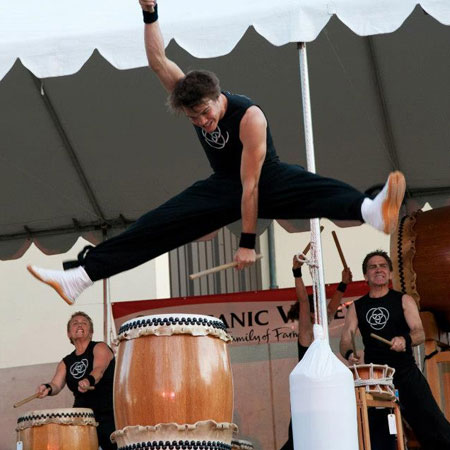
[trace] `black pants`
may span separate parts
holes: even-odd
[[[98,422],[97,433],[99,444],[102,450],[117,450],[117,445],[112,443],[110,439],[110,435],[115,431],[115,425],[113,412],[112,411],[108,413],[95,413],[96,421]]]
[[[397,435],[393,435],[389,434],[388,417],[390,410],[386,409],[369,408],[368,411],[369,424],[371,448],[373,450],[397,450]]]
[[[418,368],[415,365],[412,367],[397,369],[394,375],[394,385],[398,389],[402,414],[411,427],[420,443],[423,450],[450,450],[450,424],[446,419],[444,415],[435,401],[427,381]]]
[[[214,174],[208,178],[198,182],[157,208],[145,214],[123,233],[104,242],[87,252],[81,262],[92,281],[106,278],[137,266],[173,249],[190,242],[241,218],[241,203],[242,187],[239,177],[232,178]],[[362,220],[360,209],[365,196],[352,187],[342,182],[310,173],[298,166],[281,163],[273,163],[263,167],[259,185],[259,204],[258,217],[270,219],[306,219],[320,217],[339,220]]]

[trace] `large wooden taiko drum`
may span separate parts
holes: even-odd
[[[394,265],[393,282],[394,289],[404,292],[415,298],[421,310],[429,310],[437,313],[443,320],[445,326],[450,328],[450,291],[449,287],[450,273],[450,206],[424,212],[420,211],[405,217],[400,221],[397,231],[391,236],[391,248],[390,255]]]
[[[63,409],[57,409],[37,410],[26,413],[18,418],[16,429],[18,441],[22,441],[23,446],[23,450],[46,450],[50,449],[67,450],[98,450],[98,441],[96,428],[97,424],[92,410],[87,408],[65,408]]]
[[[125,322],[120,328],[118,337],[119,343],[114,383],[114,406],[116,429],[113,438],[121,448],[141,442],[156,441],[179,445],[179,442],[211,442],[209,448],[215,448],[217,443],[229,446],[235,425],[231,424],[233,411],[233,388],[231,366],[226,345],[231,339],[227,333],[223,322],[213,317],[188,314],[165,314],[138,318]]]

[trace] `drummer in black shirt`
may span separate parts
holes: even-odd
[[[340,352],[349,361],[350,365],[362,363],[360,356],[352,354],[351,333],[360,330],[364,345],[364,363],[385,364],[395,369],[394,386],[398,390],[402,414],[413,430],[420,443],[423,450],[450,450],[450,425],[436,403],[426,380],[417,366],[411,348],[423,343],[425,338],[422,324],[416,303],[411,296],[390,289],[389,285],[392,275],[392,262],[387,253],[381,250],[377,250],[368,254],[363,261],[363,273],[369,288],[369,293],[355,301],[349,308],[341,339]],[[382,435],[377,427],[377,433],[371,433],[372,449],[387,450],[386,442],[374,442]],[[391,342],[390,346],[371,337],[372,332]],[[387,427],[387,419],[381,422]],[[370,423],[371,431],[374,423]]]
[[[37,387],[40,399],[50,395],[56,395],[67,385],[74,395],[74,407],[91,408],[98,423],[97,432],[99,444],[103,450],[114,450],[118,447],[110,441],[110,434],[115,431],[113,404],[113,382],[115,363],[114,354],[108,345],[103,342],[92,341],[93,331],[93,323],[91,319],[86,313],[80,311],[74,313],[69,320],[67,326],[67,335],[71,343],[75,346],[75,350],[60,361],[52,380],[48,383],[44,383]]]

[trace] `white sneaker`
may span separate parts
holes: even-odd
[[[74,304],[76,299],[85,289],[93,284],[93,282],[89,277],[83,267],[79,267],[65,271],[61,270],[50,270],[39,268],[35,266],[27,266],[27,270],[37,279],[55,289],[58,294],[70,305]]]
[[[367,198],[362,202],[361,211],[364,221],[379,230],[387,234],[391,234],[395,231],[397,227],[399,211],[402,203],[406,187],[406,183],[404,175],[399,171],[395,171],[390,174],[387,181],[382,190],[373,200]]]

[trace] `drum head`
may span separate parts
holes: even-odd
[[[169,336],[175,334],[189,334],[195,336],[205,336],[209,335],[221,338],[226,342],[231,341],[230,335],[226,332],[226,328],[224,322],[214,317],[204,315],[200,315],[179,313],[172,313],[170,314],[153,315],[138,317],[124,322],[119,329],[118,338],[119,341],[126,339],[134,339],[144,335]]]
[[[17,431],[32,427],[44,425],[49,423],[71,425],[87,425],[98,426],[92,409],[86,408],[62,408],[60,409],[51,409],[30,411],[20,416],[17,421]]]

